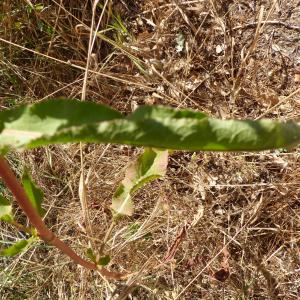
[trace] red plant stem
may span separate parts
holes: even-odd
[[[96,264],[87,261],[83,259],[79,256],[66,244],[58,238],[57,238],[53,232],[48,229],[39,215],[31,204],[26,194],[24,189],[20,183],[11,169],[5,158],[0,156],[0,176],[6,185],[10,190],[14,196],[17,201],[19,205],[30,221],[32,225],[36,228],[41,239],[57,248],[72,259],[76,263],[88,269],[93,270],[97,270],[104,276],[110,278],[116,279],[120,279],[125,275],[120,273],[111,272],[103,268],[100,269]]]

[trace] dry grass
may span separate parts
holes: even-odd
[[[53,97],[71,97],[80,99],[84,90],[86,100],[107,104],[125,113],[130,112],[136,104],[157,104],[198,109],[218,118],[258,118],[262,117],[299,120],[299,79],[300,67],[299,20],[300,16],[299,1],[226,1],[216,0],[170,1],[164,0],[146,1],[98,1],[108,7],[98,28],[103,36],[97,37],[89,59],[88,76],[84,77],[89,48],[93,1],[46,1],[34,11],[29,7],[39,1],[3,0],[0,13],[0,75],[0,104],[2,109],[26,102],[34,102]],[[167,177],[151,184],[135,196],[136,211],[133,217],[120,220],[109,236],[105,252],[112,256],[111,269],[137,273],[126,282],[108,282],[97,275],[77,267],[55,249],[43,244],[14,259],[1,261],[0,299],[246,299],[299,299],[300,295],[300,197],[299,149],[258,153],[190,153],[176,152],[171,155]],[[47,224],[79,253],[83,255],[90,241],[99,247],[111,223],[110,203],[113,192],[122,178],[126,166],[141,150],[123,146],[83,145],[84,174],[87,178],[87,198],[93,237],[86,237],[78,191],[81,168],[80,150],[78,145],[52,147],[11,155],[10,160],[19,173],[24,164],[30,166],[34,177],[46,194]],[[3,241],[20,239],[20,233],[1,223],[1,235]],[[110,28],[118,13],[121,17],[121,25]],[[94,14],[96,26],[102,11],[99,7]],[[225,261],[229,264],[230,277],[224,271]],[[20,221],[26,222],[21,213],[17,211]]]

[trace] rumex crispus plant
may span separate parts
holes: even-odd
[[[33,227],[25,227],[14,220],[10,202],[1,195],[0,200],[0,219],[17,227],[30,235],[28,239],[22,240],[0,252],[1,256],[11,256],[17,254],[33,244],[40,238],[56,247],[71,258],[74,262],[92,270],[97,270],[105,277],[119,279],[127,274],[112,272],[103,267],[109,263],[109,256],[95,254],[93,249],[87,249],[87,255],[92,262],[83,259],[46,227],[42,219],[44,212],[42,208],[43,193],[33,182],[28,172],[24,172],[21,183],[16,177],[4,157],[9,151],[28,149],[54,144],[75,142],[112,143],[147,147],[142,154],[126,171],[125,177],[114,194],[111,207],[113,215],[113,222],[117,222],[119,215],[132,215],[134,207],[131,199],[135,192],[148,182],[165,175],[168,158],[168,149],[178,150],[207,151],[255,151],[279,148],[293,147],[300,142],[300,125],[294,122],[280,122],[269,120],[220,120],[211,118],[200,112],[188,110],[178,110],[157,106],[144,106],[140,107],[127,117],[116,111],[103,105],[67,99],[63,100],[53,100],[32,105],[27,105],[0,112],[0,175],[3,181],[12,193],[23,211],[29,219]]]

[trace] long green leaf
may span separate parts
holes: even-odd
[[[133,210],[132,195],[140,188],[147,183],[155,179],[165,175],[168,159],[168,150],[163,151],[152,149],[145,149],[142,155],[140,155],[138,159],[127,168],[125,175],[125,177],[122,182],[117,189],[113,197],[112,204],[112,208],[116,214],[123,215],[133,215]]]
[[[12,206],[10,202],[5,198],[1,195],[0,196],[0,220],[4,221],[9,222],[13,221],[12,210]]]
[[[81,102],[74,100],[52,100],[0,112],[0,154],[4,154],[11,149],[27,149],[50,144],[73,142],[115,143],[158,148],[184,150],[237,151],[254,151],[270,149],[291,147],[300,143],[300,124],[293,122],[280,122],[269,120],[220,120],[208,117],[201,113],[188,110],[176,110],[163,107],[140,107],[132,114],[126,117],[115,111],[105,106],[88,102]]]
[[[45,212],[42,206],[44,195],[41,189],[38,187],[36,185],[33,181],[26,168],[22,177],[22,184],[27,195],[32,205],[36,210],[39,214],[40,216],[44,216]]]
[[[22,252],[28,248],[36,239],[34,238],[30,238],[27,240],[21,240],[15,243],[11,246],[0,251],[0,256],[4,256],[9,257],[16,255]]]

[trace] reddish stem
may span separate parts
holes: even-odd
[[[97,265],[93,263],[87,261],[83,259],[79,256],[66,244],[58,238],[56,237],[54,233],[47,228],[43,221],[30,202],[26,194],[24,189],[20,183],[11,169],[5,158],[0,156],[0,176],[6,185],[10,190],[14,196],[19,205],[30,221],[32,225],[36,228],[41,239],[57,248],[72,259],[76,263],[86,268],[91,270],[95,270],[99,271],[102,275],[108,278],[120,279],[125,275],[120,273],[111,272],[103,268],[99,269]]]

